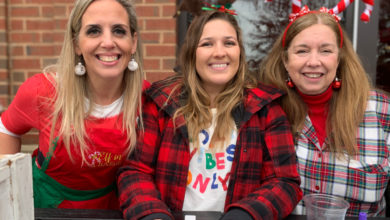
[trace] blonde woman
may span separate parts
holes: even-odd
[[[127,162],[119,171],[118,184],[121,208],[125,219],[174,219],[172,212],[185,211],[215,211],[224,212],[222,219],[238,219],[242,220],[259,219],[281,219],[287,217],[301,198],[300,180],[297,171],[292,136],[284,113],[276,101],[281,95],[277,89],[260,85],[248,75],[241,34],[237,22],[230,12],[221,8],[223,12],[211,10],[200,15],[193,20],[188,30],[180,55],[180,73],[172,78],[153,84],[146,92],[146,99],[143,112],[145,134],[138,140],[136,149]]]
[[[260,81],[275,86],[288,93],[280,101],[292,126],[292,130],[295,135],[295,145],[298,162],[298,168],[301,178],[301,187],[305,194],[320,193],[335,195],[345,199],[349,202],[350,207],[347,212],[347,216],[359,216],[359,212],[364,212],[371,216],[385,216],[385,202],[384,193],[390,178],[389,152],[390,142],[390,100],[388,96],[381,92],[372,89],[368,78],[358,57],[353,48],[351,43],[338,22],[338,18],[324,7],[316,12],[303,8],[301,12],[291,21],[284,32],[275,43],[267,58],[263,62],[260,74]],[[304,203],[300,202],[294,212],[298,214],[306,213]]]
[[[0,153],[15,153],[21,150],[20,136],[33,128],[39,129],[39,145],[33,156],[34,197],[35,207],[45,208],[49,207],[95,209],[119,209],[115,188],[115,172],[135,146],[137,118],[141,110],[141,97],[143,86],[148,83],[144,80],[137,28],[137,20],[133,6],[129,0],[77,0],[69,19],[62,50],[56,66],[47,69],[44,74],[37,74],[30,78],[20,87],[16,96],[6,111],[1,115],[0,134]]]

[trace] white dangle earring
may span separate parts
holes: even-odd
[[[128,64],[128,69],[131,71],[136,71],[138,68],[138,64],[134,58],[134,54],[132,54],[132,57]]]
[[[79,58],[79,62],[78,63],[75,67],[75,74],[79,76],[83,76],[86,72],[85,66],[81,63],[81,58]]]

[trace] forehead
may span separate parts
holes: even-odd
[[[128,24],[128,15],[126,10],[120,3],[115,0],[94,0],[88,7],[84,13],[82,17],[82,24],[84,25],[90,23],[115,22],[118,23],[123,23]]]
[[[315,24],[303,30],[295,36],[291,43],[291,45],[296,45],[305,44],[303,45],[312,44],[326,44],[337,45],[337,41],[336,34],[329,26],[322,24]]]
[[[232,24],[225,20],[221,19],[213,19],[209,21],[204,25],[203,30],[201,35],[201,39],[204,38],[208,37],[219,36],[232,37],[237,38],[237,34],[235,29]]]

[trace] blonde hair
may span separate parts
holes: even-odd
[[[345,32],[339,28],[338,24],[332,16],[326,13],[310,13],[299,18],[293,22],[286,32],[285,43],[285,47],[282,46],[282,35],[277,39],[272,49],[266,58],[262,61],[258,77],[260,82],[273,85],[287,92],[287,95],[282,98],[281,104],[292,126],[293,135],[301,132],[307,113],[307,107],[295,90],[287,87],[286,82],[288,75],[282,60],[288,61],[287,51],[291,42],[300,32],[309,27],[316,24],[323,24],[331,28],[336,35],[337,42],[340,42],[342,36],[343,46],[339,50],[339,64],[336,75],[342,80],[341,88],[334,91],[330,103],[329,112],[326,125],[327,134],[329,141],[328,146],[330,151],[342,154],[345,153],[352,155],[356,153],[356,144],[357,146],[356,134],[359,124],[363,119],[369,93],[371,88],[369,79],[363,67],[359,58],[355,52],[351,43]]]
[[[74,68],[79,59],[75,51],[75,44],[77,41],[81,27],[81,23],[82,17],[88,7],[95,0],[77,0],[68,20],[63,46],[57,64],[46,68],[44,72],[49,72],[56,80],[55,84],[57,93],[54,102],[54,108],[50,138],[51,144],[56,136],[61,138],[71,159],[70,144],[73,143],[82,156],[83,162],[86,162],[85,152],[88,148],[86,141],[87,137],[84,123],[94,106],[93,98],[88,90],[87,85],[88,75],[81,76],[76,76],[74,72]],[[137,49],[134,57],[139,66],[137,70],[132,72],[126,68],[124,73],[123,84],[122,129],[126,132],[129,145],[127,150],[130,154],[135,147],[136,137],[136,132],[137,116],[141,116],[141,98],[143,81],[145,78],[142,66],[141,42],[137,33],[138,38],[137,45]],[[131,34],[133,37],[138,31],[137,20],[133,4],[128,0],[115,0],[124,7],[128,14]],[[90,105],[87,113],[84,105],[86,97],[90,100]],[[60,126],[58,133],[55,133],[56,126],[59,122]],[[138,123],[141,128],[143,123]],[[52,147],[50,151],[52,154]]]
[[[231,114],[234,108],[243,100],[244,94],[244,88],[252,88],[256,86],[256,80],[247,74],[248,70],[245,58],[245,54],[242,39],[241,31],[235,18],[231,15],[226,13],[215,11],[204,12],[193,20],[188,30],[180,52],[179,62],[180,72],[174,78],[179,80],[180,83],[174,88],[172,94],[176,89],[180,88],[186,99],[181,107],[174,114],[174,119],[182,115],[185,117],[190,137],[192,140],[195,148],[199,148],[198,136],[201,130],[209,127],[213,117],[211,113],[210,104],[210,98],[208,94],[202,86],[201,80],[196,71],[196,52],[200,38],[202,34],[204,26],[210,21],[216,19],[220,19],[226,21],[233,26],[236,31],[240,52],[239,65],[237,73],[231,81],[227,83],[223,91],[215,97],[215,101],[217,110],[216,119],[216,126],[211,142],[210,147],[221,146],[227,139],[228,134],[230,138],[230,133],[235,126]]]

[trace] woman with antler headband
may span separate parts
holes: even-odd
[[[172,212],[185,211],[215,211],[226,212],[221,219],[238,219],[242,220],[265,219],[281,219],[289,215],[301,198],[292,134],[285,114],[276,101],[281,95],[279,90],[258,84],[248,73],[240,28],[231,10],[209,4],[207,10],[193,20],[188,30],[180,55],[180,71],[176,76],[153,84],[146,92],[146,101],[143,109],[144,129],[144,138],[139,138],[135,152],[119,172],[118,183],[121,205],[125,219],[173,219]],[[217,7],[220,10],[209,10]]]
[[[390,99],[382,92],[372,89],[369,80],[363,67],[348,38],[339,23],[338,17],[326,8],[310,12],[306,6],[299,12],[290,16],[290,22],[282,35],[278,38],[268,56],[263,61],[258,79],[264,83],[276,86],[288,94],[281,99],[281,104],[287,115],[292,126],[292,130],[295,135],[295,145],[298,162],[298,168],[301,178],[301,187],[305,194],[316,193],[330,194],[342,197],[349,202],[350,206],[347,212],[347,216],[358,216],[360,212],[365,212],[370,216],[384,216],[386,207],[384,193],[390,178],[389,154],[390,140]],[[305,213],[304,205],[301,201],[293,212],[300,214]]]

